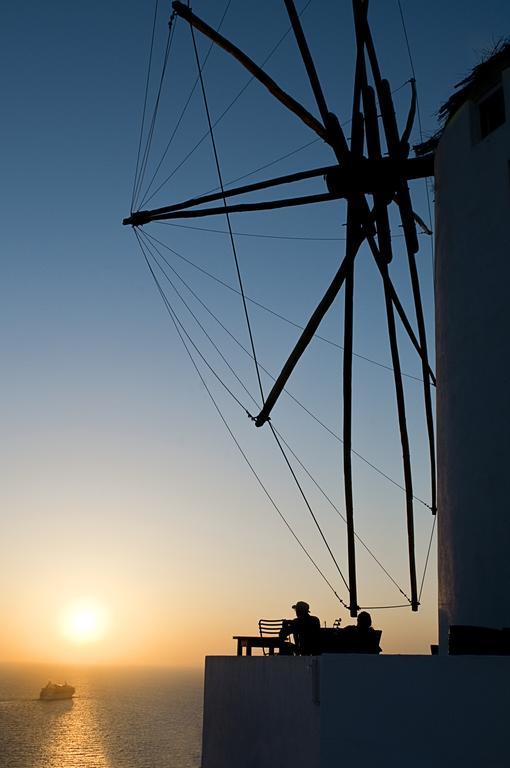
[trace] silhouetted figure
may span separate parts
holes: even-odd
[[[310,615],[310,608],[309,604],[303,601],[299,601],[291,607],[296,611],[296,618],[291,620],[285,620],[280,635],[281,640],[285,640],[292,634],[294,638],[294,644],[286,643],[281,652],[284,654],[296,653],[298,655],[317,655],[320,651],[320,621],[317,617]]]
[[[346,645],[351,652],[364,653],[379,653],[381,650],[379,646],[380,632],[373,629],[371,616],[367,611],[362,611],[358,614],[356,626],[352,625],[347,626],[343,631],[347,642]]]

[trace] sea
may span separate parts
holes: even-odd
[[[199,768],[201,761],[201,743],[203,676],[202,671],[148,668],[57,668],[44,665],[0,665],[0,768]],[[39,691],[50,679],[54,682],[68,682],[76,688],[74,699],[65,701],[39,701]]]

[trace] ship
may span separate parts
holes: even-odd
[[[66,682],[62,684],[54,683],[50,681],[40,691],[39,699],[47,701],[71,699],[75,692],[75,688]]]

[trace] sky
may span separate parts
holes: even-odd
[[[5,7],[1,32],[2,260],[0,336],[3,376],[0,506],[0,605],[3,617],[0,660],[201,666],[204,655],[233,653],[232,635],[256,633],[258,618],[290,617],[295,600],[307,600],[322,622],[351,618],[284,525],[233,442],[194,369],[153,282],[133,231],[121,223],[130,212],[155,4],[139,0],[40,4],[30,0]],[[290,211],[235,215],[231,219],[246,295],[297,324],[305,323],[336,270],[345,244],[345,205],[337,201]],[[243,92],[213,129],[225,184],[270,164],[247,178],[247,182],[335,162],[330,152],[300,120],[289,114],[224,53],[213,48],[203,70],[213,122]],[[176,272],[166,271],[254,398],[258,399],[254,364],[213,315],[245,346],[249,343],[240,297],[202,271],[235,286],[235,267],[223,216],[175,225],[155,224],[145,227]],[[506,1],[402,3],[418,90],[423,138],[437,129],[436,110],[471,67],[510,29],[510,9]],[[209,191],[219,185],[209,137],[187,156],[207,132],[202,95],[197,87],[158,170],[158,165],[197,76],[189,28],[177,21],[143,185],[140,207],[156,207]],[[362,249],[357,259],[355,297],[354,374],[353,448],[386,475],[403,484],[392,376],[389,360],[381,286],[369,253]],[[227,422],[277,506],[338,594],[346,601],[346,590],[266,427],[259,431],[198,358],[199,367]],[[356,456],[353,460],[356,532],[408,595],[404,493]],[[350,2],[296,2],[329,105],[349,132],[354,50]],[[324,340],[314,339],[288,384],[288,390],[333,431],[341,432],[341,358],[343,298],[339,298],[319,328]],[[316,481],[343,513],[341,443],[285,395],[273,411],[273,422]],[[283,3],[196,0],[193,10],[215,28],[226,10],[221,31],[261,65],[289,28]],[[417,357],[400,332],[415,485],[418,575],[420,584],[432,525],[426,440]],[[406,608],[371,610],[385,653],[426,653],[438,636],[434,541],[417,615]],[[371,3],[370,20],[383,74],[390,79],[401,126],[408,109],[411,68],[397,2]],[[250,301],[248,305],[258,359],[273,375],[279,372],[300,330]],[[270,75],[312,112],[316,109],[292,35],[288,33],[264,65]],[[257,410],[158,268],[154,267],[177,314],[211,366],[245,406]],[[402,604],[402,595],[361,544],[357,549],[360,606]],[[346,525],[298,464],[295,468],[344,574],[346,570]],[[422,234],[418,262],[433,356],[433,255],[431,238]],[[159,2],[148,100],[150,116],[166,38],[170,5]],[[410,290],[397,218],[391,274],[411,315]],[[429,221],[424,182],[412,186],[415,211]],[[301,193],[324,191],[321,179],[300,186]],[[209,42],[197,36],[200,59],[207,55]],[[266,394],[271,379],[261,375]]]

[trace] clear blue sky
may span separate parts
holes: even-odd
[[[119,628],[116,650],[93,658],[199,663],[203,652],[229,652],[232,632],[253,630],[259,615],[288,615],[293,601],[305,598],[323,621],[346,616],[262,495],[213,409],[163,308],[131,230],[120,225],[130,206],[154,6],[152,2],[63,3],[22,2],[4,7],[1,34],[2,260],[0,332],[3,376],[0,576],[4,585],[0,606],[14,618],[0,658],[44,658],[50,654],[50,619],[63,604],[86,594],[104,600]],[[247,294],[298,323],[305,322],[342,257],[343,241],[266,239],[245,234],[343,238],[346,209],[336,202],[297,211],[232,217]],[[435,111],[482,54],[510,30],[510,8],[507,1],[421,3],[402,0],[418,85],[424,136],[436,130]],[[253,82],[215,129],[225,181],[244,175],[316,138]],[[399,483],[402,475],[391,373],[360,359],[355,359],[354,448]],[[312,0],[301,17],[331,109],[345,122],[350,113],[354,51],[350,3]],[[357,530],[407,592],[403,493],[360,461],[354,460]],[[343,588],[265,429],[258,431],[213,382],[222,409],[280,507],[343,597]],[[274,410],[274,423],[342,510],[341,446],[285,397]],[[341,430],[341,354],[330,345],[314,340],[288,388],[335,431]],[[289,27],[283,3],[231,1],[221,30],[260,64]],[[356,276],[355,351],[384,364],[389,363],[381,287],[368,253],[360,252]],[[188,29],[181,22],[176,28],[148,172],[149,180],[196,76]],[[225,235],[155,224],[147,230],[189,259],[229,283],[236,283],[232,255]],[[373,612],[388,639],[384,650],[424,650],[435,640],[435,561],[431,562],[422,612]],[[371,3],[370,18],[383,72],[397,90],[411,75],[397,2]],[[206,191],[217,185],[210,143],[206,141],[149,203],[155,207]],[[169,253],[172,265],[244,344],[247,338],[239,298]],[[277,374],[296,338],[297,329],[250,305],[255,341],[261,363]],[[249,79],[245,72],[220,51],[213,50],[204,71],[213,120],[219,116]],[[310,109],[315,109],[292,36],[288,35],[268,62],[266,71]],[[419,382],[406,378],[416,495],[429,501],[426,445]],[[207,130],[198,88],[160,170],[163,181]],[[365,606],[401,602],[399,594],[373,562],[359,551],[360,602]],[[256,385],[252,363],[196,303],[192,305],[254,394]],[[341,564],[346,564],[344,524],[307,481],[303,482]],[[290,172],[334,160],[319,142],[249,179]],[[420,267],[431,345],[433,337],[431,240],[421,237]],[[246,398],[174,296],[175,305],[196,341],[245,402]],[[416,504],[418,568],[421,576],[431,523],[430,512]],[[397,238],[392,276],[411,312],[404,257]],[[321,325],[321,334],[341,344],[341,300]],[[194,11],[216,27],[227,3],[195,1]],[[160,65],[170,4],[161,4],[155,49],[156,71]],[[402,336],[403,371],[419,377],[419,362]],[[427,205],[422,182],[413,190],[416,210],[427,220]],[[394,94],[400,121],[405,118],[409,94],[406,86]],[[201,636],[187,656],[174,624],[184,633]],[[198,222],[197,226],[224,230],[221,217]],[[198,39],[202,58],[208,42]],[[304,189],[322,191],[320,181]]]

